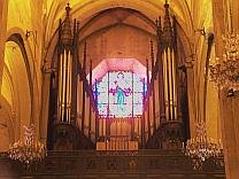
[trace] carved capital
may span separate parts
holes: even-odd
[[[46,60],[48,61],[45,61],[42,67],[42,72],[45,73],[50,73],[54,70],[51,68],[51,64],[50,60]]]
[[[191,55],[185,58],[185,65],[186,69],[193,68],[195,59],[194,58],[194,54]]]
[[[193,67],[194,63],[190,62],[186,62],[185,65],[186,69],[194,68]]]
[[[11,118],[14,122],[16,119],[17,115],[15,110],[12,110],[11,113]]]

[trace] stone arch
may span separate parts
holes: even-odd
[[[32,77],[32,64],[29,59],[30,59],[24,40],[22,37],[22,34],[16,32],[10,34],[7,38],[5,44],[5,48],[4,67],[7,73],[11,83],[12,88],[10,90],[11,96],[12,94],[13,103],[11,107],[11,113],[14,113],[16,120],[14,123],[15,135],[15,140],[19,138],[22,134],[22,124],[27,125],[32,122],[33,116],[33,103],[34,97],[33,99],[34,93]]]
[[[33,86],[32,82],[33,83],[31,79],[32,79],[31,65],[30,64],[29,57],[28,57],[24,42],[24,41],[21,34],[17,33],[14,33],[9,36],[8,35],[7,42],[12,41],[16,43],[19,47],[22,53],[25,66],[26,66],[27,73],[30,89],[30,93],[32,98],[33,90]]]
[[[37,72],[36,65],[37,67],[36,61],[37,60],[33,58],[37,58],[34,54],[32,47],[32,42],[27,38],[31,38],[26,36],[26,32],[19,28],[11,28],[10,30],[9,28],[7,35],[6,42],[10,42],[11,41],[16,43],[19,47],[22,53],[23,58],[27,73],[28,80],[30,89],[31,103],[31,122],[35,124],[36,125],[38,125],[39,121],[39,114],[40,102],[41,102],[39,97],[40,93],[39,83],[40,81],[39,76]]]

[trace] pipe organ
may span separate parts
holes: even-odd
[[[77,100],[81,94],[88,97],[85,101],[89,101],[89,97],[90,90],[86,90],[86,85],[89,89],[86,78],[85,67],[81,67],[79,57],[79,47],[78,43],[79,37],[79,24],[74,20],[73,28],[71,27],[70,8],[68,3],[66,10],[66,16],[63,22],[60,19],[60,24],[58,30],[59,35],[52,66],[52,79],[50,103],[51,107],[50,109],[48,131],[48,148],[56,150],[75,149],[79,148],[81,145],[81,143],[85,143],[88,147],[93,145],[91,141],[87,139],[87,135],[91,136],[91,126],[95,126],[91,121],[91,115],[89,115],[88,125],[89,127],[88,131],[85,131],[84,125],[80,127],[79,123],[86,118],[85,114],[79,118],[78,112],[79,110],[79,103]],[[84,84],[84,88],[80,88],[79,81]],[[91,114],[93,108],[89,108],[90,111],[86,114]],[[57,81],[56,82],[53,86],[53,81]]]
[[[122,116],[109,117],[109,93],[119,89],[109,88],[109,72],[108,75],[108,87],[102,86],[101,90],[107,88],[108,102],[106,101],[98,106],[98,97],[104,98],[97,94],[104,94],[104,91],[99,91],[97,84],[102,79],[92,79],[93,61],[87,61],[87,48],[86,39],[82,40],[80,49],[79,42],[79,24],[74,21],[73,28],[71,28],[70,9],[69,4],[66,8],[66,16],[63,22],[61,21],[58,29],[59,35],[52,66],[52,77],[50,93],[50,106],[48,136],[48,149],[60,149],[64,146],[69,149],[90,148],[95,148],[98,142],[102,142],[106,144],[111,140],[115,142],[132,141],[138,143],[141,148],[154,148],[171,149],[180,148],[184,137],[184,126],[189,126],[184,124],[184,115],[181,113],[188,110],[182,110],[180,104],[188,104],[181,101],[186,99],[181,90],[182,82],[180,78],[178,67],[178,58],[176,19],[169,14],[169,5],[166,0],[164,7],[165,11],[162,24],[160,16],[155,22],[156,32],[156,45],[157,49],[156,58],[154,56],[153,39],[151,42],[151,58],[146,59],[146,69],[145,73],[147,77],[143,79],[143,89],[136,92],[143,94],[142,106],[143,114],[135,119],[134,102],[134,97],[131,98],[132,110],[131,114],[126,121]],[[105,103],[107,106],[107,116],[105,117],[99,114],[100,110],[97,107]],[[117,102],[111,103],[115,106],[121,98],[120,92],[117,97]],[[134,76],[132,72],[132,90],[134,91]],[[79,58],[82,51],[83,52],[82,59]],[[133,92],[123,92],[134,95]],[[117,111],[123,110],[118,106]],[[118,103],[125,106],[124,102]],[[117,81],[113,83],[116,85]]]
[[[160,68],[163,81],[161,82],[163,87],[161,91],[163,98],[164,111],[161,111],[165,114],[161,117],[163,121],[175,121],[179,120],[178,111],[178,105],[177,84],[177,57],[176,52],[177,54],[176,32],[176,28],[172,27],[168,9],[170,5],[166,4],[165,5],[165,14],[164,21],[163,30],[159,29],[158,32],[160,33],[161,39],[159,39],[161,42],[161,48],[158,59],[160,62]],[[159,20],[158,23],[157,28],[161,28],[159,24]],[[175,21],[175,19],[172,20]]]
[[[170,17],[169,10],[169,5],[166,0],[166,2],[164,6],[165,12],[162,25],[160,16],[156,21],[157,47],[157,56],[155,64],[153,56],[152,61],[153,64],[152,69],[151,90],[153,94],[153,101],[159,100],[159,112],[160,118],[158,122],[154,118],[154,122],[160,124],[158,128],[152,133],[154,133],[148,140],[146,147],[150,148],[154,147],[166,149],[173,149],[181,147],[181,143],[183,139],[183,131],[182,110],[180,104],[182,100],[188,100],[182,98],[179,90],[181,82],[179,78],[178,64],[177,37],[176,21],[175,17]],[[158,91],[155,91],[155,86],[158,86]],[[155,99],[156,93],[158,93],[158,99]],[[151,43],[151,51],[153,51],[152,48],[153,45]],[[155,108],[155,103],[152,107]],[[153,52],[151,52],[152,56]]]
[[[57,85],[58,89],[57,96],[57,121],[60,123],[68,123],[70,124],[73,119],[75,110],[73,108],[72,103],[72,95],[77,92],[71,87],[75,86],[76,82],[75,75],[77,69],[72,67],[77,65],[76,64],[76,60],[78,59],[74,59],[73,55],[74,51],[73,36],[71,28],[70,12],[70,8],[68,5],[66,8],[66,17],[63,23],[61,24],[60,24],[58,53],[57,70],[57,79],[58,83]],[[74,36],[76,36],[76,32],[74,30]],[[76,24],[74,24],[74,28],[76,28]]]

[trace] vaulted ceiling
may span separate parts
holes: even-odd
[[[82,23],[80,24],[85,24],[87,21],[98,13],[105,10],[109,8],[119,7],[130,8],[140,12],[146,16],[150,19],[154,21],[157,17],[163,14],[163,7],[165,0],[110,0],[97,0],[99,1],[91,0],[61,0],[57,1],[49,0],[45,0],[43,7],[46,18],[48,22],[48,29],[51,31],[50,29],[54,30],[56,26],[57,28],[59,18],[63,17],[64,13],[64,7],[69,1],[72,8],[72,17],[77,19]],[[212,5],[211,0],[171,0],[169,1],[171,12],[172,14],[176,15],[177,19],[179,23],[184,29],[185,33],[189,35],[193,33],[193,30],[199,29],[203,26],[207,28],[211,28],[212,24]]]
[[[37,30],[43,28],[44,33],[46,36],[46,42],[48,41],[56,29],[59,23],[59,19],[63,17],[65,12],[64,8],[69,1],[72,8],[72,18],[76,18],[80,21],[83,26],[87,21],[98,13],[105,10],[110,8],[119,7],[130,8],[140,12],[146,16],[150,19],[154,21],[157,17],[163,14],[163,5],[166,1],[162,0],[96,0],[56,0],[33,0],[35,1],[27,0],[9,0],[9,8],[8,12],[9,19],[11,19],[8,23],[8,29],[15,27],[19,27],[31,29],[33,28]],[[204,27],[208,28],[212,28],[212,6],[211,0],[171,0],[169,1],[171,12],[172,14],[176,15],[177,19],[179,23],[183,28],[187,35],[192,35],[194,30]]]

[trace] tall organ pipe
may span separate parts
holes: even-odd
[[[153,41],[150,41],[151,47],[151,63],[152,67],[151,65],[152,71],[152,75],[151,79],[152,85],[153,101],[153,130],[155,133],[156,129],[156,121],[155,116],[156,118],[155,111],[155,86],[154,82],[155,84],[155,80],[154,77],[155,79],[155,74],[153,73],[158,72],[153,69],[155,69],[154,60],[154,52],[153,45]]]
[[[60,58],[58,78],[59,78],[58,83],[59,83],[58,86],[59,87],[58,92],[58,117],[59,118],[61,122],[65,122],[70,123],[71,119],[71,115],[72,91],[72,58],[71,51],[69,50],[64,49],[62,53],[61,55],[60,53]]]
[[[62,84],[63,88],[63,93],[62,108],[63,106],[62,112],[63,110],[62,118],[62,122],[65,122],[65,109],[66,105],[65,107],[66,93],[66,50],[64,50],[63,63],[63,86]]]
[[[58,85],[58,110],[57,108],[58,113],[58,117],[61,121],[62,120],[61,115],[62,117],[61,113],[62,115],[62,73],[63,75],[62,70],[62,65],[63,67],[62,62],[63,62],[62,58],[62,54],[60,54],[59,69]]]

